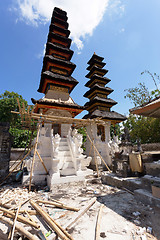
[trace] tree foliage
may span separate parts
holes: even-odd
[[[130,133],[131,141],[135,144],[138,140],[142,143],[151,143],[160,142],[160,119],[155,119],[155,118],[139,116],[131,114],[129,114],[129,116],[127,120],[123,123],[123,126],[128,128]],[[157,86],[155,76],[154,78],[155,75],[158,80],[158,75],[154,74],[154,75],[149,72],[150,71],[144,71],[147,73],[151,76],[154,81],[156,88],[155,90],[149,91],[145,84],[146,83],[140,83],[139,82],[138,87],[126,89],[125,92],[127,92],[126,96],[125,94],[125,98],[129,98],[129,99],[134,105],[134,107],[140,106],[150,101],[156,97],[160,95],[160,92]],[[143,74],[144,72],[140,73]]]
[[[26,100],[24,100],[22,96],[17,93],[13,92],[5,91],[4,93],[0,95],[0,122],[9,122],[10,124],[10,132],[13,137],[12,146],[12,147],[19,148],[24,148],[29,140],[31,136],[31,131],[25,130],[21,128],[21,119],[19,115],[11,113],[11,111],[19,111],[18,102],[17,104],[17,99],[18,97],[21,107],[24,105],[26,109],[28,106],[28,104]]]
[[[20,116],[16,114],[11,113],[11,111],[19,111],[17,100],[18,97],[21,106],[23,103],[26,108],[28,105],[27,101],[23,99],[23,97],[17,93],[13,92],[5,91],[4,93],[0,95],[0,122],[9,122],[12,127],[14,126],[19,127],[20,125]]]

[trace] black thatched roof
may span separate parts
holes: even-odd
[[[93,112],[88,114],[83,117],[85,119],[91,118],[90,119],[101,117],[102,119],[115,120],[122,121],[126,120],[126,117],[125,116],[114,111],[109,112],[105,111],[96,110],[94,111]]]
[[[48,42],[46,46],[46,55],[48,55],[49,51],[49,49],[53,49],[57,51],[62,53],[66,53],[70,55],[68,59],[69,60],[72,58],[73,52],[71,49],[66,48],[59,46],[58,46],[55,44]]]
[[[39,87],[40,88],[36,91],[41,92],[42,90],[43,83],[45,78],[47,78],[51,80],[55,80],[60,83],[62,82],[65,83],[67,82],[73,84],[73,86],[70,90],[70,92],[72,91],[74,87],[78,84],[78,81],[72,77],[70,76],[71,77],[66,77],[62,75],[53,73],[49,71],[46,71],[41,74],[41,79]]]
[[[65,21],[67,21],[68,20],[67,13],[64,11],[56,7],[55,7],[53,12],[52,17],[56,17],[61,19]]]
[[[108,93],[109,92],[110,93],[114,91],[114,90],[108,87],[103,87],[97,84],[96,84],[82,96],[87,97],[96,90],[99,90],[100,93],[102,91]]]
[[[49,31],[52,32],[54,30],[56,30],[66,35],[67,38],[70,34],[70,31],[68,29],[64,29],[60,27],[55,25],[56,24],[50,24]],[[57,32],[57,34],[58,34],[58,33]]]
[[[90,87],[88,86],[96,79],[104,82],[104,84],[106,84],[111,81],[110,79],[106,77],[102,77],[96,74],[94,74],[91,78],[85,85],[86,87]]]
[[[63,101],[59,102],[61,101],[56,101],[49,99],[45,99],[47,98],[43,99],[36,100],[33,98],[31,98],[32,103],[35,104],[37,103],[38,104],[53,106],[59,106],[66,107],[70,108],[71,107],[75,109],[84,109],[84,107],[77,104],[75,102],[71,103],[70,103]]]
[[[93,73],[95,72],[93,71],[98,71],[99,72],[103,74],[101,75],[105,75],[108,71],[109,70],[98,68],[100,67],[94,66],[93,66],[90,72],[84,77],[89,78],[91,77],[89,76]],[[96,72],[96,74],[97,74],[97,73]],[[98,72],[98,74],[99,74],[99,73]]]
[[[66,47],[69,48],[70,48],[70,47],[72,40],[70,38],[64,37],[60,35],[56,34],[52,32],[49,32],[48,37],[48,41],[46,42],[51,42],[51,39],[54,39],[68,44],[67,45]],[[63,44],[58,44],[61,45],[63,47],[64,47]]]
[[[94,53],[91,58],[87,63],[88,64],[92,64],[92,62],[96,60],[100,62],[101,62],[105,59],[104,58],[99,56]]]
[[[69,61],[62,60],[58,58],[56,58],[50,55],[45,55],[44,59],[43,60],[43,65],[42,72],[46,70],[46,64],[49,62],[55,63],[60,65],[61,66],[70,67],[72,70],[70,74],[71,75],[74,70],[76,66],[75,64]]]
[[[106,64],[107,63],[101,62],[100,62],[95,59],[95,60],[91,62],[90,66],[86,67],[88,68],[86,69],[90,71],[94,63],[96,66],[96,64],[101,66],[102,69]]]
[[[52,16],[51,20],[51,24],[56,24],[54,25],[58,24],[64,26],[65,29],[68,29],[69,24],[65,21],[58,18],[54,16]]]
[[[94,104],[95,103],[99,103],[99,105],[102,103],[108,104],[112,106],[117,104],[117,102],[112,99],[108,98],[104,99],[106,98],[101,98],[97,96],[95,96],[92,100],[86,103],[85,106],[88,107]]]

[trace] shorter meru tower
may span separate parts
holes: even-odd
[[[103,76],[109,71],[103,68],[107,64],[103,62],[104,58],[99,56],[94,53],[90,59],[87,64],[89,65],[86,69],[90,72],[85,76],[90,80],[84,85],[90,89],[83,95],[90,100],[85,104],[85,108],[89,113],[82,118],[88,119],[99,118],[105,121],[105,125],[98,125],[94,124],[90,126],[87,126],[87,131],[105,161],[109,165],[111,165],[110,146],[109,147],[110,137],[110,127],[111,123],[115,124],[125,120],[126,117],[118,113],[110,110],[112,107],[118,103],[108,96],[114,91],[112,89],[105,86],[112,80]],[[93,147],[92,147],[90,142],[87,139],[86,146],[86,154],[92,156],[92,160],[91,164],[95,166],[95,158],[97,158],[97,163],[101,163],[100,159],[94,151]]]

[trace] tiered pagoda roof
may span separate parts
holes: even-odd
[[[66,93],[70,93],[79,82],[71,76],[76,66],[75,64],[70,61],[74,52],[70,49],[71,41],[73,41],[69,38],[70,32],[68,29],[68,25],[67,21],[68,17],[66,12],[60,9],[55,7],[52,15],[51,22],[49,29],[48,40],[47,40],[45,56],[44,56],[40,82],[38,92],[43,93],[46,95],[49,90],[58,91]],[[56,99],[49,98],[45,97],[39,100],[32,99],[32,102],[37,105],[34,111],[38,112],[40,108],[58,108],[68,110],[70,108],[70,112],[73,112],[72,116],[74,116],[81,112],[84,108],[80,106],[73,101],[69,95],[68,101],[64,101]]]
[[[87,118],[94,118],[101,117],[102,119],[111,121],[115,123],[120,122],[126,119],[125,116],[113,111],[111,111],[111,107],[117,104],[117,102],[107,96],[114,91],[110,88],[105,86],[111,80],[103,76],[109,71],[103,68],[103,67],[107,64],[103,62],[104,58],[99,56],[94,53],[90,60],[88,61],[89,67],[88,65],[87,70],[89,70],[89,73],[85,77],[90,79],[89,80],[85,85],[85,86],[90,88],[84,95],[84,97],[88,98],[90,100],[85,104],[85,108],[89,113],[83,117],[86,119]]]

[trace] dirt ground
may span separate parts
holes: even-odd
[[[15,191],[21,192],[23,197],[24,193],[28,196],[26,197],[31,197],[35,200],[40,199],[53,200],[58,200],[67,205],[81,209],[93,198],[96,196],[97,200],[93,206],[71,227],[69,231],[74,240],[95,240],[95,228],[99,209],[102,203],[104,205],[102,211],[102,217],[100,225],[100,234],[99,239],[114,240],[135,240],[156,239],[160,240],[160,227],[159,223],[160,219],[160,209],[148,205],[148,206],[136,201],[133,195],[127,192],[101,183],[100,179],[94,179],[90,178],[84,183],[76,183],[59,185],[54,187],[52,192],[49,192],[47,187],[35,189],[30,193],[20,185],[12,184],[12,186],[5,185],[0,190],[0,196],[9,186],[13,192]],[[49,213],[51,217],[57,221],[62,227],[66,225],[69,220],[72,219],[74,213],[72,211],[44,206],[45,210]],[[8,233],[8,228],[4,224],[0,222],[0,239],[7,239]],[[49,231],[48,227],[45,227],[42,220],[41,224],[45,233]],[[46,238],[50,240],[54,239],[54,234],[52,234]],[[20,239],[18,234],[14,239]]]

